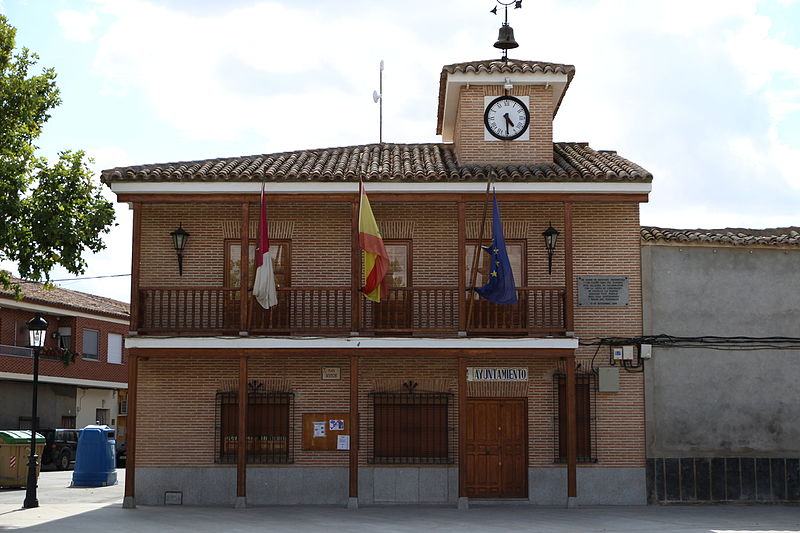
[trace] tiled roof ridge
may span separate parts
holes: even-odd
[[[536,71],[549,72],[547,71],[558,72],[565,74],[574,74],[575,70],[575,65],[533,60],[511,59],[510,57],[507,61],[500,59],[488,59],[454,63],[443,66],[442,71],[450,73],[459,72],[498,71],[503,72]]]
[[[12,282],[20,285],[24,296],[21,302],[28,302],[54,305],[75,310],[117,316],[121,318],[128,318],[130,311],[129,304],[121,301],[97,295],[56,286],[47,289],[44,283],[24,279],[11,276]],[[14,294],[8,291],[0,290],[0,296],[13,298]],[[50,294],[53,298],[47,298]]]
[[[592,150],[586,143],[558,142],[553,144],[553,163],[534,163],[530,165],[458,165],[453,143],[378,143],[244,156],[140,165],[107,169],[101,173],[103,183],[122,181],[256,181],[260,180],[294,182],[326,181],[355,182],[360,178],[365,181],[408,182],[466,182],[483,181],[491,170],[496,170],[498,182],[609,182],[651,182],[653,177],[648,171],[613,152]]]
[[[746,228],[700,229],[685,229],[663,228],[651,226],[641,226],[641,238],[643,242],[669,242],[707,244],[721,244],[737,246],[800,246],[800,228],[794,226],[779,228],[756,229]]]

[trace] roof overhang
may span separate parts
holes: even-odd
[[[652,191],[652,183],[629,182],[496,182],[494,186],[499,194],[528,193],[557,194],[648,194]],[[118,195],[128,195],[151,194],[157,195],[172,194],[258,194],[261,190],[261,182],[198,182],[118,182],[110,184],[112,191]],[[369,193],[408,193],[433,194],[484,193],[486,189],[486,182],[441,182],[405,183],[369,182]],[[358,193],[358,183],[326,182],[273,182],[268,185],[268,194],[331,194]]]
[[[537,85],[553,88],[553,117],[557,112],[570,80],[568,74],[556,72],[511,72],[507,73],[499,72],[488,73],[484,72],[457,72],[448,73],[443,92],[440,96],[444,100],[443,107],[441,129],[442,138],[443,142],[453,142],[454,130],[458,110],[459,96],[462,87],[466,87],[470,85],[504,85],[508,79],[514,86]]]
[[[125,318],[117,318],[102,314],[97,314],[86,311],[81,311],[71,308],[30,302],[24,299],[20,301],[15,300],[11,298],[0,298],[0,308],[16,309],[31,312],[39,312],[47,315],[69,317],[78,317],[87,318],[112,323],[124,325],[130,324],[130,320]]]

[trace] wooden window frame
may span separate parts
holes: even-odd
[[[101,354],[100,356],[101,349],[100,345],[101,343],[100,330],[92,328],[82,328],[81,334],[82,336],[81,343],[81,357],[83,360],[94,361],[98,362],[101,361]],[[86,331],[91,331],[95,332],[97,340],[96,349],[96,353],[87,353],[85,344],[86,336]]]
[[[450,435],[450,412],[452,393],[417,392],[371,392],[373,411],[373,452],[370,462],[377,464],[452,464],[454,459],[453,440]],[[408,427],[402,427],[402,422],[409,422],[413,425],[411,434]],[[435,407],[426,414],[418,415],[426,407]],[[383,419],[382,412],[388,417]]]
[[[230,288],[238,288],[238,285],[233,285],[230,278],[230,266],[232,258],[230,250],[232,245],[241,245],[241,240],[237,239],[224,239],[223,287]],[[270,246],[278,245],[285,247],[285,284],[280,286],[291,287],[292,257],[291,251],[292,245],[291,239],[270,239]],[[254,277],[255,273],[255,256],[254,256],[252,269],[248,268],[248,275]],[[257,248],[258,241],[251,238],[248,242],[248,246],[254,246]],[[248,279],[248,290],[250,286]]]
[[[577,431],[576,446],[576,459],[578,463],[597,463],[596,413],[596,399],[597,379],[594,373],[582,373],[576,375],[576,427]],[[554,463],[566,463],[567,459],[566,444],[566,426],[567,422],[566,411],[566,375],[562,373],[557,373],[553,375],[554,391]]]
[[[527,239],[506,239],[506,247],[511,246],[521,245],[521,267],[522,271],[518,276],[520,282],[516,284],[518,288],[527,286],[527,273],[528,269],[527,250]],[[469,286],[471,279],[472,262],[468,256],[468,248],[474,250],[476,245],[480,241],[477,239],[466,239],[464,251],[466,284]],[[483,241],[487,245],[491,243],[492,239],[490,238]],[[481,282],[476,277],[476,284]],[[480,259],[479,261],[479,270],[480,268]],[[513,270],[514,265],[511,266]]]
[[[292,420],[294,401],[294,394],[290,392],[267,392],[249,391],[248,395],[247,418],[247,451],[246,455],[248,464],[287,464],[293,462],[292,445],[293,447]],[[216,414],[215,463],[234,464],[237,460],[238,417],[238,391],[227,391],[216,393]],[[273,433],[277,427],[283,431],[279,434],[265,435],[263,427],[259,429],[256,417],[260,407],[269,414],[269,406],[277,406],[282,408],[281,419],[276,423],[268,420],[267,424]],[[261,413],[261,422],[265,420],[264,413]]]

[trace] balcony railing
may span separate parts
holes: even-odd
[[[478,298],[474,293],[466,293],[460,302],[458,289],[451,287],[416,287],[392,289],[388,300],[377,303],[358,297],[361,303],[354,321],[351,289],[347,287],[286,287],[278,290],[278,304],[265,311],[252,297],[248,303],[248,324],[241,324],[240,290],[236,288],[203,288],[149,287],[140,289],[136,329],[141,334],[196,334],[249,332],[256,334],[282,335],[362,333],[380,335],[454,335],[462,330],[475,335],[562,335],[566,332],[565,291],[563,287],[523,287],[517,289],[519,303],[515,305],[497,305]]]

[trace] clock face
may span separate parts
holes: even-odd
[[[486,107],[484,115],[484,121],[487,131],[493,136],[499,139],[506,140],[511,140],[516,139],[521,136],[527,131],[530,121],[530,114],[525,104],[518,98],[511,96],[499,96],[490,102]]]

